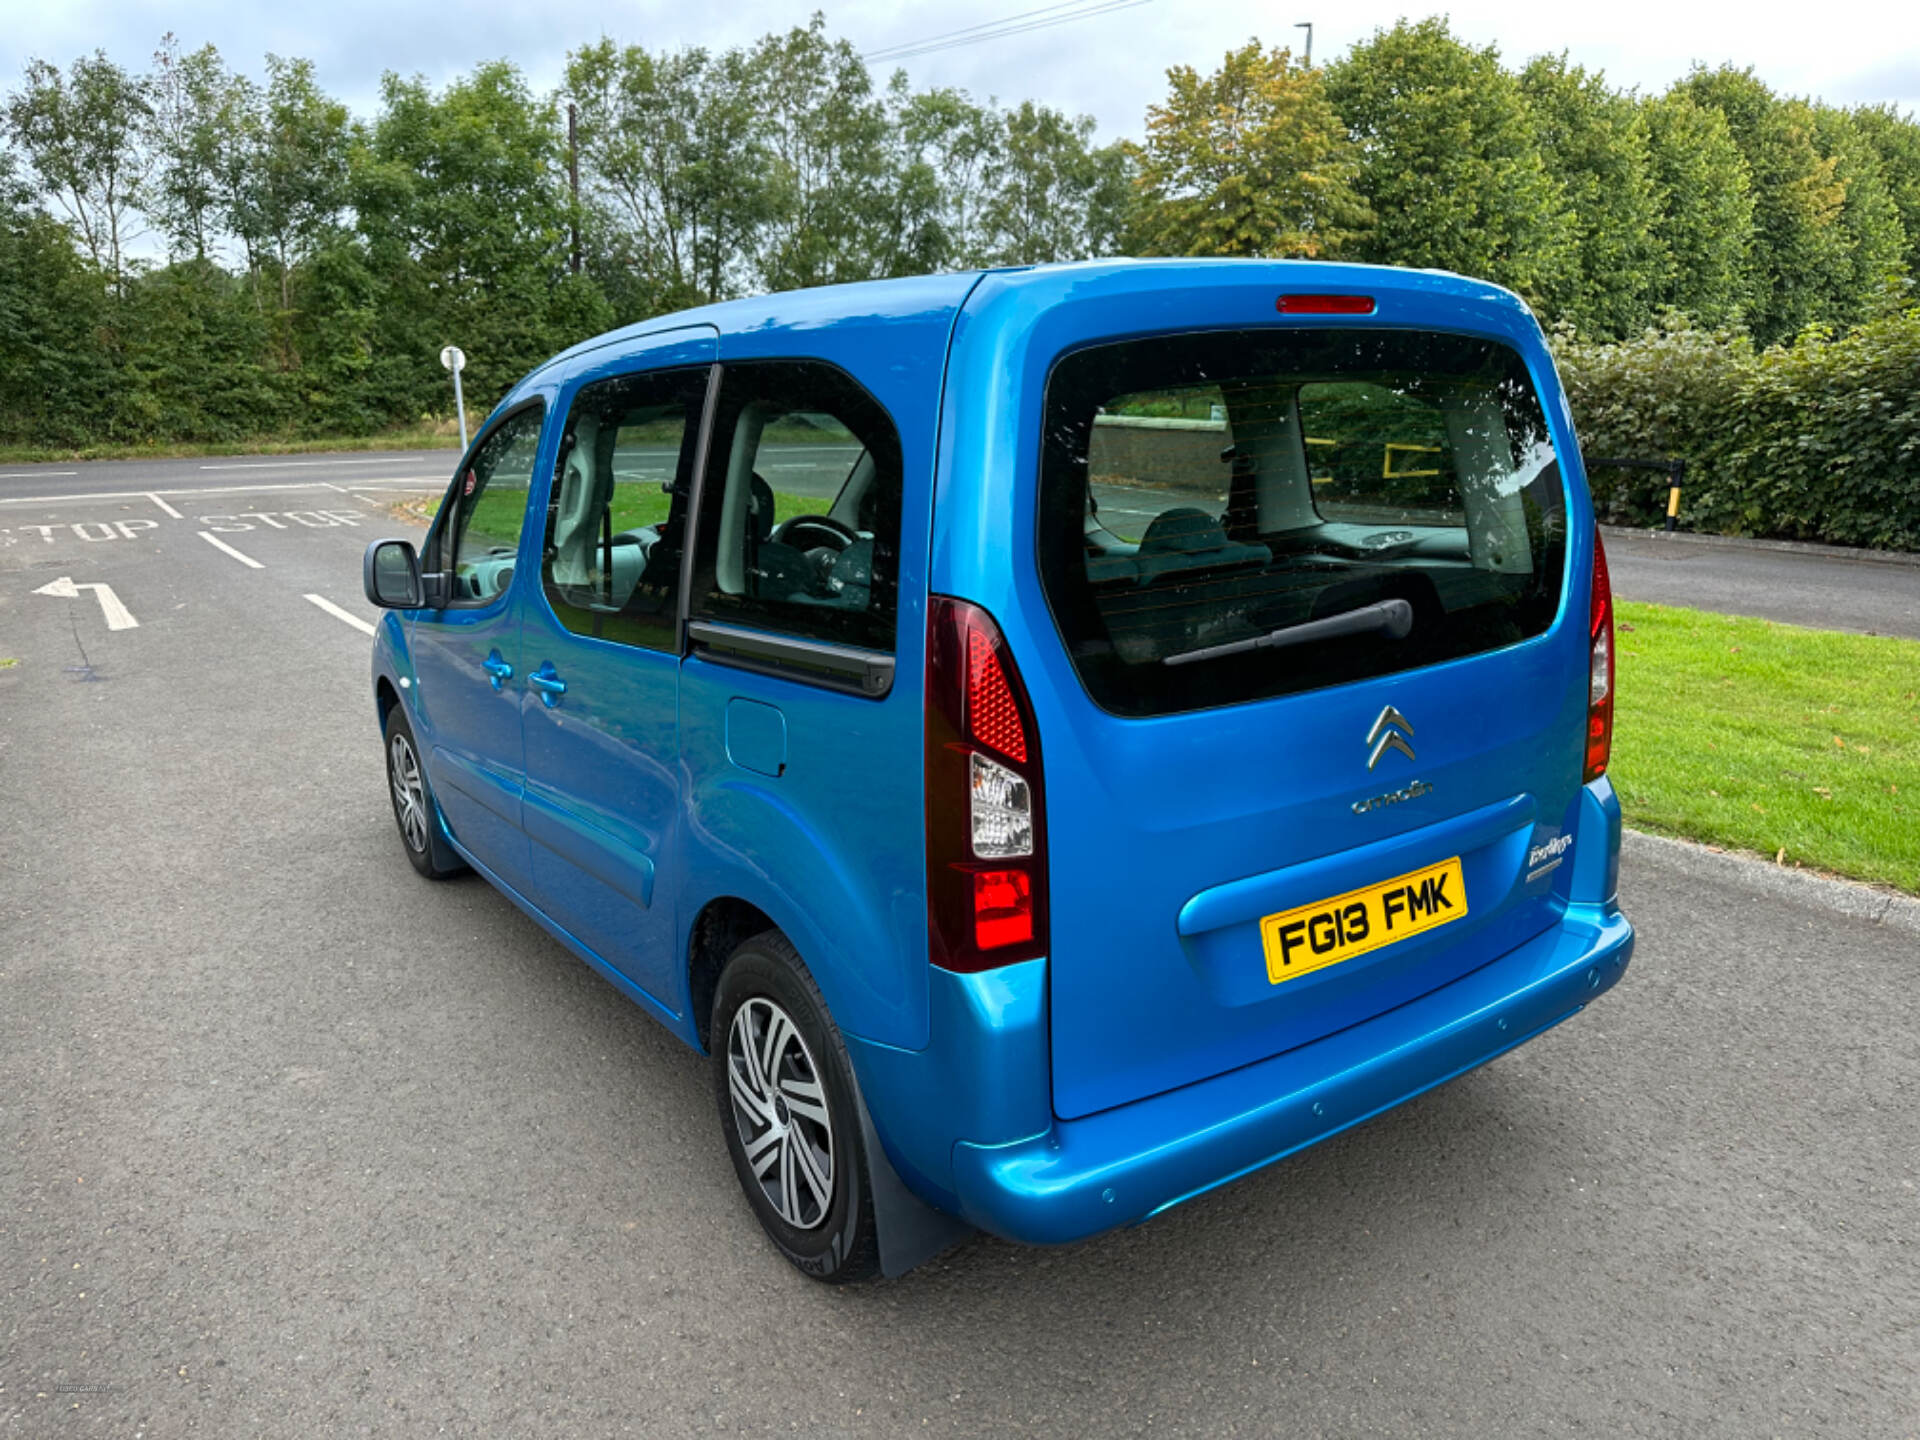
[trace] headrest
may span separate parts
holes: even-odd
[[[1195,507],[1175,507],[1159,514],[1150,522],[1140,542],[1139,553],[1142,557],[1154,554],[1206,552],[1223,549],[1232,544],[1219,519]]]
[[[751,496],[749,510],[749,518],[754,538],[761,543],[768,540],[774,528],[775,506],[774,495],[768,482],[756,473],[751,476]]]
[[[553,579],[560,585],[582,585],[590,582],[593,545],[599,518],[600,498],[595,493],[596,456],[599,421],[589,414],[575,421],[573,444],[561,473],[554,527]]]

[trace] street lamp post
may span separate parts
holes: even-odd
[[[468,441],[461,382],[461,375],[465,362],[465,355],[457,346],[447,345],[440,353],[441,364],[452,374],[462,453],[467,449]]]

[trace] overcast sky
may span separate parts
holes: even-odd
[[[1140,134],[1145,106],[1163,94],[1165,68],[1178,63],[1213,69],[1226,49],[1254,35],[1273,45],[1299,41],[1293,21],[1314,21],[1314,54],[1326,60],[1403,14],[1449,13],[1456,32],[1474,43],[1495,42],[1510,63],[1564,48],[1576,62],[1603,69],[1614,83],[1659,91],[1695,62],[1748,64],[1777,89],[1847,103],[1890,101],[1920,112],[1920,4],[1913,0],[1830,0],[1813,5],[1612,0],[1580,5],[1544,5],[1535,0],[1481,0],[1424,7],[1370,0],[1209,0],[1148,0],[1126,10],[904,61],[915,87],[950,84],[1007,101],[1030,98],[1096,119],[1103,137]],[[0,36],[0,85],[10,89],[32,56],[64,63],[99,46],[129,66],[143,66],[162,33],[171,28],[189,50],[212,41],[235,67],[258,75],[266,52],[313,58],[323,85],[365,115],[373,110],[381,71],[393,69],[443,81],[484,59],[508,56],[544,89],[558,80],[567,50],[602,33],[655,48],[695,45],[721,49],[805,21],[815,5],[767,0],[692,5],[685,0],[610,0],[578,7],[513,0],[322,0],[279,0],[9,0]],[[902,5],[850,0],[824,7],[830,30],[865,52],[1036,9],[1048,0],[926,0]]]

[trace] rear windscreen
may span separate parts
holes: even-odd
[[[1068,354],[1053,367],[1046,392],[1039,545],[1042,584],[1079,675],[1096,702],[1121,715],[1170,713],[1315,689],[1473,655],[1539,635],[1553,622],[1561,592],[1567,520],[1564,489],[1538,398],[1519,355],[1493,340],[1413,331],[1287,329],[1193,334],[1103,345]]]

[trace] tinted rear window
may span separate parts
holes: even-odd
[[[1161,714],[1288,694],[1428,665],[1511,645],[1547,630],[1560,604],[1567,518],[1564,488],[1537,395],[1519,355],[1493,340],[1422,332],[1329,329],[1215,332],[1102,345],[1067,354],[1053,368],[1046,393],[1039,546],[1043,587],[1077,670],[1096,702],[1117,714]]]

